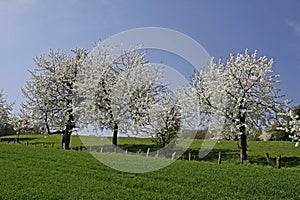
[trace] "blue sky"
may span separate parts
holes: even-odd
[[[160,27],[173,29],[181,32],[193,38],[205,48],[209,54],[217,58],[222,57],[228,57],[230,52],[237,53],[249,48],[251,52],[258,48],[260,54],[275,58],[274,72],[281,75],[279,86],[288,99],[294,99],[294,104],[300,104],[300,78],[300,1],[231,1],[185,1],[167,0],[163,1],[155,0],[148,1],[136,0],[12,0],[0,0],[0,85],[9,101],[15,101],[17,105],[23,101],[21,90],[29,76],[28,70],[32,70],[34,66],[33,58],[47,52],[51,49],[62,48],[68,50],[75,47],[81,47],[92,49],[93,44],[99,40],[103,40],[114,34],[134,28],[145,27]],[[164,62],[164,58],[157,58]]]

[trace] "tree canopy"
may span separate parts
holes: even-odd
[[[252,128],[258,128],[270,125],[272,120],[276,119],[278,112],[282,111],[284,104],[282,100],[283,95],[280,95],[280,90],[275,87],[278,80],[278,75],[273,74],[272,67],[275,60],[269,59],[265,56],[257,56],[257,49],[251,54],[247,48],[244,54],[240,53],[236,55],[230,54],[229,58],[224,61],[220,58],[218,63],[212,58],[207,71],[201,71],[194,74],[192,78],[193,88],[191,92],[197,99],[200,110],[204,117],[202,122],[207,123],[211,119],[213,115],[221,115],[224,121],[223,124],[224,127],[222,133],[218,133],[217,137],[231,139],[241,138],[241,146],[246,159],[247,142],[246,138]]]

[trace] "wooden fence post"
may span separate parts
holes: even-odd
[[[158,149],[156,154],[155,157],[159,157],[159,151]]]
[[[276,162],[276,166],[279,170],[281,167],[281,154],[278,154],[277,157]]]
[[[191,159],[191,149],[189,149],[189,153],[188,158],[190,162]]]
[[[150,148],[147,149],[146,157],[148,157],[150,152]]]
[[[271,166],[272,166],[272,162],[268,153],[266,153],[266,157],[268,165]]]
[[[174,160],[176,152],[175,151],[172,155],[172,160]]]
[[[221,162],[221,152],[219,152],[218,163],[220,166]]]
[[[240,155],[240,164],[243,165],[244,158],[243,154],[243,150],[241,148]]]

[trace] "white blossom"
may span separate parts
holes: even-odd
[[[83,126],[93,125],[97,128],[106,128],[114,131],[114,139],[119,132],[126,133],[141,134],[140,129],[148,123],[150,110],[151,106],[157,102],[156,96],[163,90],[163,86],[160,81],[161,69],[151,66],[145,59],[145,52],[138,46],[127,50],[118,48],[113,45],[105,45],[98,43],[85,62],[79,73],[78,79],[76,83],[76,93],[81,100],[79,105],[76,109],[80,116],[80,121]]]
[[[8,103],[6,99],[3,94],[3,91],[0,91],[0,127],[2,127],[6,126],[9,122],[10,117],[13,104],[12,103]]]
[[[67,129],[70,131],[75,127],[75,120],[73,109],[76,102],[76,98],[74,94],[74,83],[77,78],[78,71],[81,66],[83,61],[87,55],[86,50],[80,48],[71,51],[75,54],[73,56],[67,55],[64,50],[58,50],[56,51],[50,50],[48,56],[42,55],[34,59],[35,65],[33,71],[30,71],[30,78],[22,91],[27,101],[22,105],[24,110],[26,111],[31,120],[31,124],[38,125],[49,133],[53,130],[61,131]]]
[[[290,106],[287,105],[286,108],[286,112],[280,113],[280,115],[285,123],[282,127],[279,127],[276,129],[281,130],[282,130],[288,133],[289,133],[289,138],[293,139],[292,140],[292,141],[296,141],[295,147],[297,147],[299,143],[298,143],[300,140],[300,120],[299,115],[297,115]]]
[[[235,57],[233,53],[225,62],[220,58],[218,64],[212,59],[209,65],[209,70],[195,73],[192,79],[194,89],[190,91],[190,96],[195,96],[198,100],[198,105],[204,116],[201,122],[205,126],[210,120],[212,115],[222,115],[224,118],[224,127],[222,133],[220,133],[222,138],[231,139],[238,139],[241,127],[246,127],[247,131],[253,128],[260,128],[271,123],[272,120],[277,117],[277,112],[281,111],[284,105],[280,100],[281,96],[278,89],[274,85],[277,81],[278,76],[273,74],[272,67],[275,60],[269,59],[265,56],[258,57],[256,50],[252,55],[247,48],[244,54],[238,53]]]

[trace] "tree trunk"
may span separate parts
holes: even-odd
[[[62,149],[67,150],[71,149],[70,148],[70,139],[71,133],[69,131],[65,130],[63,131],[62,140]]]
[[[70,115],[69,113],[69,118],[67,122],[65,130],[63,131],[62,142],[62,149],[67,150],[71,149],[70,148],[70,139],[72,132],[73,128],[75,128],[74,117],[71,113],[72,113],[72,110],[69,111]]]
[[[245,116],[241,116],[240,119],[241,124],[242,122],[241,128],[240,126],[241,137],[240,139],[242,152],[243,160],[247,160],[247,142],[246,129],[245,124],[244,126],[246,119],[245,121]]]
[[[117,146],[118,134],[118,126],[116,122],[114,125],[113,133],[113,137],[112,141],[113,145]]]
[[[163,149],[166,145],[166,141],[165,134],[163,134],[162,139],[162,146],[161,146]]]
[[[75,127],[75,119],[73,113],[73,100],[75,100],[71,97],[73,97],[73,84],[75,84],[71,81],[67,81],[66,83],[67,87],[66,89],[70,99],[67,100],[67,108],[66,112],[68,119],[65,125],[66,126],[64,132],[63,130],[62,143],[62,149],[69,150],[70,148],[70,139],[72,132]],[[75,72],[74,77],[76,77],[77,73],[78,72]]]
[[[47,133],[50,134],[51,134],[50,128],[48,122],[48,116],[46,111],[45,115],[45,119],[44,119]]]
[[[244,132],[241,136],[241,145],[242,153],[244,160],[247,160],[247,137],[245,133]]]

